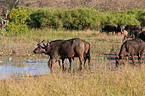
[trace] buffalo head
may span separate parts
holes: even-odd
[[[46,49],[48,49],[49,45],[48,47],[49,43],[48,41],[47,44],[44,44],[44,39],[43,41],[37,44],[37,46],[33,51],[33,53],[37,54],[46,53]]]
[[[116,58],[115,56],[116,66],[116,67],[120,66],[121,62],[121,60],[119,56],[117,56]]]

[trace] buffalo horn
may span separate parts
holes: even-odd
[[[42,40],[43,46],[46,47],[47,47],[44,42],[46,40]]]
[[[47,45],[46,45],[47,47],[50,43],[50,41],[47,41]]]

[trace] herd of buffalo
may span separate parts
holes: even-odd
[[[71,69],[71,64],[73,59],[74,61],[74,57],[79,57],[80,65],[79,70],[82,70],[85,65],[85,64],[88,59],[88,64],[90,69],[90,61],[91,57],[90,52],[90,43],[86,41],[79,38],[71,38],[73,39],[64,40],[60,40],[48,41],[45,45],[44,40],[41,42],[37,44],[37,48],[35,48],[33,52],[36,54],[39,54],[44,53],[47,55],[49,55],[50,59],[48,62],[48,66],[51,70],[52,73],[53,71],[54,65],[56,61],[59,61],[59,65],[61,69],[61,70],[65,70],[64,61],[66,59],[68,59],[70,64],[69,67],[70,71]],[[131,56],[132,61],[135,66],[134,54],[135,56],[135,53],[138,57],[139,62],[141,63],[145,46],[145,31],[142,31],[142,29],[140,26],[136,25],[128,25],[126,26],[119,24],[117,26],[111,25],[107,25],[103,28],[102,29],[103,32],[107,32],[107,33],[111,32],[115,33],[119,33],[119,32],[123,34],[125,32],[127,32],[124,37],[124,42],[121,47],[118,57],[115,58],[116,62],[116,67],[118,67],[121,63],[124,57],[128,60],[128,57]],[[129,38],[133,38],[129,40],[125,40]]]

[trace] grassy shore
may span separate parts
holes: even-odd
[[[134,67],[129,64],[125,66],[123,66],[118,69],[113,69],[116,60],[112,60],[109,56],[114,56],[119,53],[120,47],[122,43],[123,36],[122,34],[114,35],[108,35],[105,33],[101,33],[97,31],[85,30],[87,31],[70,31],[60,30],[44,29],[42,30],[31,30],[27,33],[18,35],[17,37],[7,36],[1,36],[0,40],[1,44],[0,49],[2,56],[8,56],[10,52],[18,56],[26,56],[28,55],[33,56],[33,50],[37,44],[39,42],[43,40],[43,38],[46,42],[48,40],[65,39],[69,39],[74,37],[78,37],[87,41],[90,42],[91,46],[91,58],[92,72],[85,70],[84,72],[80,72],[76,71],[74,73],[70,73],[66,72],[65,73],[57,72],[51,74],[36,76],[29,76],[29,73],[25,78],[10,80],[12,79],[1,80],[0,83],[0,95],[3,96],[127,96],[144,96],[145,94],[145,82],[144,84],[145,76],[145,67],[143,63],[141,66]],[[44,55],[34,55],[36,56],[46,56]],[[107,56],[109,57],[104,57]]]

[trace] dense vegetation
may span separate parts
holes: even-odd
[[[91,8],[82,8],[66,9],[48,8],[38,8],[20,7],[16,8],[18,9],[14,9],[9,12],[8,19],[10,22],[6,29],[6,32],[10,34],[16,35],[23,32],[27,32],[28,30],[28,28],[42,28],[40,29],[47,28],[61,29],[78,30],[83,30],[88,29],[99,30],[100,32],[100,28],[107,24],[118,25],[116,24],[131,25],[139,25],[143,27],[145,26],[144,21],[145,23],[145,10],[133,10],[121,11],[109,12],[105,12]]]

